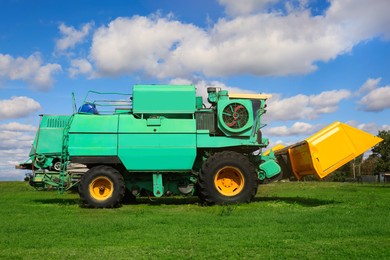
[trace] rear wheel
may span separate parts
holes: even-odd
[[[257,175],[254,167],[245,156],[236,152],[229,151],[225,151],[211,155],[203,165],[199,176],[198,185],[198,189],[199,198],[208,204],[224,204],[249,202],[253,199],[257,191],[258,184],[257,181]]]
[[[123,177],[117,170],[109,166],[98,166],[94,167],[84,174],[80,181],[79,190],[81,200],[84,206],[98,208],[111,208],[120,206],[120,202],[124,196],[125,191],[125,187]]]

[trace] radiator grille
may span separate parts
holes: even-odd
[[[46,124],[45,127],[50,128],[63,128],[67,125],[69,118],[70,117],[63,117],[59,116],[57,117],[53,117],[47,118]]]
[[[210,130],[211,133],[215,132],[215,117],[214,113],[210,112],[198,112],[195,114],[196,118],[196,122],[197,130]]]

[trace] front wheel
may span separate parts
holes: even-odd
[[[236,152],[227,151],[215,153],[215,154],[209,157],[202,167],[199,176],[198,185],[198,189],[199,198],[208,204],[225,204],[249,202],[253,199],[257,191],[258,184],[257,179],[257,175],[254,167],[247,157]]]
[[[56,159],[57,160],[54,160],[52,168],[54,169],[52,170],[59,172],[61,169],[61,164],[60,160]]]
[[[109,166],[96,166],[91,169],[83,175],[80,181],[79,188],[79,192],[81,201],[84,206],[98,208],[109,208],[118,207],[121,201],[124,196],[125,190],[125,186],[124,182],[123,177],[117,170]]]

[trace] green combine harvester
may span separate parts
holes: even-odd
[[[266,112],[266,101],[272,95],[256,94],[235,94],[213,87],[208,88],[208,101],[211,106],[205,107],[202,97],[196,96],[196,88],[191,85],[134,85],[132,94],[89,92],[81,107],[71,115],[43,115],[30,154],[30,162],[20,166],[31,169],[30,184],[39,189],[55,188],[61,192],[74,188],[78,189],[82,203],[87,207],[106,208],[117,207],[126,199],[142,196],[197,195],[201,201],[209,205],[216,204],[249,202],[254,198],[259,184],[282,178],[294,176],[299,179],[307,175],[315,175],[322,178],[378,143],[381,139],[341,123],[336,122],[307,139],[292,146],[261,152],[270,143],[262,134],[262,117]],[[91,95],[99,97],[90,101]],[[116,96],[114,100],[105,97]]]

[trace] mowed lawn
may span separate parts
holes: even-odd
[[[390,259],[390,185],[376,184],[305,182],[275,183],[261,186],[254,202],[249,204],[207,207],[199,204],[197,198],[169,198],[150,201],[146,198],[138,200],[137,204],[123,206],[117,209],[88,209],[79,207],[78,194],[74,193],[59,194],[55,191],[37,191],[24,182],[0,182],[0,259],[200,259],[265,259]]]

